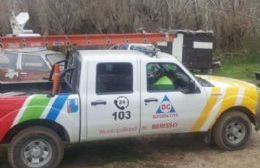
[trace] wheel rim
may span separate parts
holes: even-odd
[[[22,159],[24,163],[27,167],[34,168],[39,168],[45,165],[51,160],[53,151],[52,150],[51,145],[46,141],[41,139],[37,139],[37,140],[30,141],[23,146],[21,154],[22,155]]]
[[[230,122],[229,123],[226,127],[225,132],[226,140],[231,144],[235,145],[242,142],[245,139],[247,130],[245,125],[244,122],[236,120],[234,120]]]

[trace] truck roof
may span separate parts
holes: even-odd
[[[171,61],[176,62],[177,62],[177,59],[174,57],[166,53],[160,52],[158,52],[156,56],[151,56],[138,51],[130,50],[79,50],[79,54],[82,60],[122,60],[122,58],[125,60],[130,60],[137,59],[135,60],[142,59],[152,59],[150,60],[159,59],[171,59]]]

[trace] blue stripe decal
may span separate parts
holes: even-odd
[[[65,103],[69,96],[67,95],[59,95],[54,102],[51,109],[50,110],[46,118],[46,119],[55,121],[59,115],[61,110],[63,107]]]

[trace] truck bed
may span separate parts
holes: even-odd
[[[0,97],[7,96],[19,96],[23,95],[40,94],[47,94],[51,93],[52,86],[52,82],[45,81],[47,82],[42,82],[24,83],[1,83],[0,81]]]

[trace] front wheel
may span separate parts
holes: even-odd
[[[243,149],[247,144],[249,140],[251,135],[252,129],[251,123],[248,117],[243,113],[239,111],[231,111],[227,113],[222,115],[213,129],[213,140],[215,141],[216,145],[225,150],[230,150],[230,151],[234,150]]]
[[[43,127],[32,127],[23,130],[14,137],[12,141],[8,150],[8,158],[10,165],[14,168],[54,168],[58,166],[63,156],[64,149],[62,143],[60,139],[56,133],[50,129]]]

